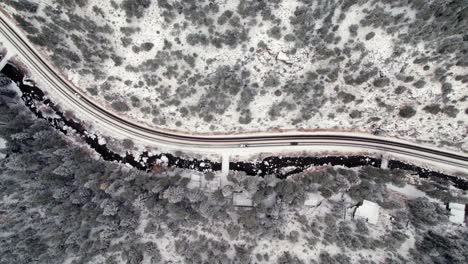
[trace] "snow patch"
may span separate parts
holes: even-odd
[[[369,223],[375,225],[378,223],[379,217],[380,206],[376,203],[370,201],[364,200],[362,205],[360,206],[356,209],[354,217],[358,219],[360,218],[364,219]]]

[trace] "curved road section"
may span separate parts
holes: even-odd
[[[147,145],[187,150],[192,150],[222,154],[226,152],[236,153],[243,152],[248,148],[248,152],[276,152],[284,150],[290,151],[307,149],[314,150],[336,150],[343,149],[347,154],[349,151],[379,153],[395,157],[400,159],[424,164],[460,173],[462,175],[468,175],[468,155],[421,145],[393,138],[381,137],[363,133],[341,132],[310,132],[294,131],[275,133],[266,133],[223,135],[194,135],[181,132],[150,128],[119,116],[98,105],[88,98],[75,86],[67,80],[33,48],[21,30],[4,11],[0,10],[0,33],[4,42],[12,47],[22,61],[32,71],[40,77],[49,92],[59,99],[61,104],[76,112],[78,116],[95,122],[104,131],[109,131],[116,136],[133,139]]]

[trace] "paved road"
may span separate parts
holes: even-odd
[[[348,149],[355,149],[356,152],[363,151],[379,152],[429,163],[436,166],[450,167],[455,170],[468,175],[468,155],[451,151],[425,146],[419,144],[392,138],[381,137],[369,134],[348,132],[312,132],[292,131],[272,133],[239,134],[227,135],[196,135],[175,131],[171,131],[147,127],[115,114],[98,105],[81,93],[79,89],[67,80],[32,47],[23,33],[1,9],[0,11],[0,33],[2,40],[12,45],[19,57],[36,76],[40,78],[47,91],[60,98],[60,103],[75,111],[79,117],[87,121],[92,120],[98,123],[100,127],[105,129],[104,133],[113,134],[139,141],[149,145],[171,147],[180,149],[212,151],[216,153],[230,152],[244,148],[248,148],[250,152],[256,149],[260,151],[276,150],[298,148],[306,146],[312,149],[338,149],[342,147]]]

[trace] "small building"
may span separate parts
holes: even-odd
[[[466,205],[457,203],[449,203],[448,206],[448,208],[450,211],[449,221],[455,224],[461,225],[464,226],[466,225],[465,221],[466,213]]]
[[[368,222],[375,225],[377,224],[379,217],[380,206],[376,203],[370,201],[364,200],[362,204],[362,205],[357,207],[354,213],[354,218],[357,219],[364,219]]]
[[[216,191],[220,189],[220,183],[219,179],[215,180],[209,181],[204,180],[202,183],[207,190],[212,192]]]
[[[190,178],[190,180],[187,186],[187,188],[191,189],[200,188],[201,188],[201,175],[197,173],[194,173],[189,176]]]
[[[235,192],[237,193],[233,193],[233,204],[234,206],[243,207],[252,207],[253,205],[253,201],[251,195],[247,193],[243,192]]]

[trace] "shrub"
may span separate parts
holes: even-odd
[[[34,34],[39,33],[39,30],[32,24],[26,20],[21,16],[14,14],[13,15],[14,19],[17,21],[23,30],[30,34]]]
[[[191,33],[186,36],[186,41],[188,44],[192,46],[199,45],[199,44],[205,46],[209,43],[208,38],[205,34],[195,33]]]
[[[448,116],[454,118],[458,115],[459,111],[455,106],[451,105],[449,106],[447,106],[442,109],[442,112]]]
[[[358,110],[353,110],[349,115],[352,119],[361,118],[362,116],[362,112]]]
[[[401,108],[400,108],[399,112],[399,116],[405,118],[409,118],[413,117],[416,113],[416,110],[410,106],[405,106]]]
[[[441,110],[440,105],[438,104],[431,104],[426,106],[422,109],[427,112],[436,115],[434,114],[438,114]]]
[[[452,84],[448,83],[443,83],[441,87],[442,94],[443,96],[447,96],[449,94],[453,91],[452,86]]]
[[[140,46],[140,48],[141,50],[146,51],[150,51],[154,46],[154,44],[150,42],[146,42],[144,43]]]
[[[448,220],[446,215],[444,214],[444,210],[437,204],[431,202],[426,198],[418,198],[413,200],[408,200],[407,203],[410,215],[410,220],[413,225],[419,228],[426,226],[433,226],[440,222]]]
[[[136,27],[120,27],[120,31],[126,35],[131,35],[135,33],[140,31],[140,28]]]
[[[272,27],[270,30],[268,30],[267,34],[271,37],[275,39],[279,39],[278,40],[282,37],[281,30],[281,28],[277,26]]]
[[[303,264],[305,263],[296,256],[291,254],[289,251],[285,251],[278,259],[277,262],[277,264]]]
[[[350,25],[348,29],[349,29],[350,34],[352,37],[356,37],[357,35],[357,33],[359,26],[355,24],[351,24],[353,25]]]
[[[338,94],[338,98],[340,98],[343,102],[344,103],[346,104],[351,102],[355,100],[356,97],[353,94],[340,91]]]
[[[131,18],[135,17],[140,19],[143,15],[144,10],[148,8],[151,4],[151,0],[124,0],[121,5],[121,8],[125,11],[127,18]]]
[[[368,40],[372,39],[375,35],[375,32],[371,32],[367,34],[366,33],[365,39]]]
[[[17,0],[19,1],[6,0],[5,3],[13,7],[15,10],[20,11],[28,12],[32,13],[36,13],[38,9],[38,4],[36,3],[34,3],[28,0]]]
[[[267,1],[247,0],[241,0],[237,8],[237,12],[244,18],[249,16],[252,17],[256,17],[258,13],[266,10],[267,8]]]
[[[239,123],[242,124],[247,124],[251,123],[252,119],[251,115],[250,110],[246,109],[248,110],[242,110],[241,115],[239,118]]]
[[[139,98],[133,95],[133,96],[130,97],[131,103],[133,107],[140,107],[141,105],[141,103]]]
[[[295,41],[296,37],[295,38],[294,34],[288,33],[290,34],[287,34],[284,36],[284,40],[288,42],[292,42]]]
[[[98,95],[98,89],[95,87],[90,87],[86,89],[90,94],[94,96]]]
[[[264,86],[267,87],[277,87],[280,83],[278,79],[275,75],[269,75],[265,78],[264,82]]]
[[[115,101],[111,103],[112,108],[113,108],[117,111],[121,112],[125,112],[130,110],[129,106],[125,102],[121,101]]]
[[[373,83],[374,86],[380,88],[382,88],[389,85],[390,81],[389,78],[385,77],[382,77],[375,79]]]
[[[395,88],[395,94],[399,95],[406,91],[406,87],[402,86],[397,86],[399,87]]]
[[[419,89],[424,87],[426,83],[425,81],[421,79],[422,80],[419,80],[413,83],[413,85],[414,87]]]
[[[454,235],[441,234],[436,231],[430,230],[423,234],[423,239],[416,242],[416,250],[411,252],[412,255],[423,260],[420,262],[431,263],[429,262],[438,263],[462,263],[466,262],[468,255],[466,252],[466,248],[468,245],[466,238],[462,237],[467,233],[459,235],[458,234]]]
[[[222,15],[218,17],[217,22],[220,25],[224,25],[227,21],[228,19],[232,17],[233,13],[233,12],[229,10],[225,10],[227,11],[224,11]]]

